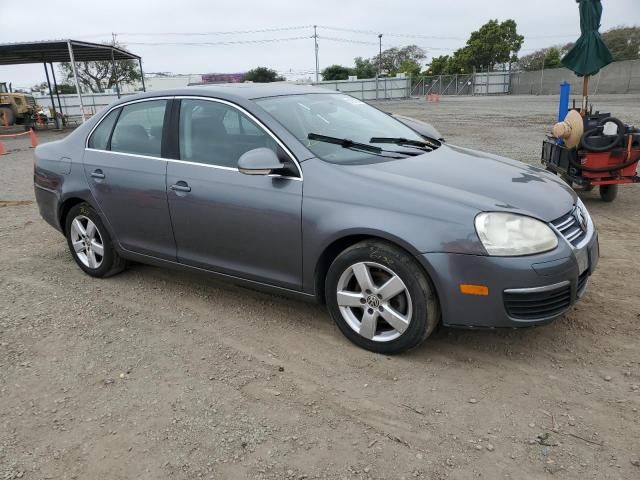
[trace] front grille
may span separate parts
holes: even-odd
[[[515,319],[528,320],[539,320],[556,316],[564,312],[571,305],[571,285],[568,283],[552,289],[539,291],[533,289],[529,290],[525,289],[521,290],[508,290],[504,292],[504,302],[505,308],[509,316]]]
[[[578,279],[577,286],[577,295],[580,296],[583,294],[586,287],[589,275],[589,273],[587,269],[586,271],[581,274]]]
[[[586,218],[583,213],[578,209],[580,208],[576,206],[573,210],[551,223],[566,240],[574,246],[577,246],[585,237],[587,232],[586,229]],[[579,218],[584,219],[583,222],[579,222]]]
[[[29,95],[26,95],[25,97],[26,101],[29,106],[36,106],[36,102],[33,96]]]

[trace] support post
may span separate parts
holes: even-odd
[[[110,50],[111,56],[111,61],[113,73],[113,77],[114,77],[117,96],[118,100],[119,99],[121,98],[118,79],[118,75],[117,66],[115,62],[113,51],[113,49]]]
[[[317,37],[318,39],[317,32],[317,25],[314,25],[314,33],[313,38],[314,38],[315,60],[315,76],[316,82],[319,82],[319,68],[318,49],[319,49],[318,44]]]
[[[146,87],[144,77],[144,73],[143,71],[141,58],[139,58],[139,66],[142,84],[143,91],[146,92]]]
[[[66,124],[59,94],[57,82],[54,68],[52,62],[49,63],[50,66],[54,84],[54,89],[55,91],[59,109],[61,116],[62,121],[62,125],[65,126]]]
[[[49,91],[49,94],[52,106],[53,114],[53,118],[54,124],[57,129],[58,121],[56,111],[55,103],[53,95],[53,91],[52,91],[50,79],[46,62],[43,62],[43,66],[44,66],[47,83]]]
[[[588,94],[589,76],[584,76],[583,81],[583,99],[581,112],[582,116],[585,116],[587,112],[588,108]]]
[[[382,55],[381,57],[382,51],[382,34],[380,34],[378,35],[379,41],[379,50],[378,69],[378,76],[382,75],[381,74],[381,67]]]
[[[86,120],[82,96],[78,80],[77,71],[73,51],[72,43],[69,39],[67,42],[70,59],[74,78],[74,82],[76,87],[81,113],[83,124]]]

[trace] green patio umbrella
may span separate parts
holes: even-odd
[[[583,86],[583,115],[586,111],[588,99],[588,76],[595,75],[602,68],[612,62],[613,58],[611,53],[600,36],[599,30],[603,7],[600,0],[576,0],[579,5],[581,35],[574,46],[561,61],[563,65],[571,70],[579,76],[584,77]]]

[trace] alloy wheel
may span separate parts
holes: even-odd
[[[394,340],[401,336],[408,328],[412,318],[412,304],[410,294],[405,284],[399,276],[389,268],[374,262],[359,262],[348,267],[339,278],[337,286],[337,303],[341,314],[346,323],[357,333],[367,339],[378,342],[385,342]]]
[[[85,266],[91,269],[98,269],[102,264],[104,256],[104,247],[101,235],[97,227],[93,221],[84,215],[80,215],[75,217],[71,224],[71,242],[76,255]]]

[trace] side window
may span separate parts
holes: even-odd
[[[115,109],[108,114],[94,131],[89,139],[88,146],[90,148],[102,150],[108,150],[108,142],[115,122],[118,116],[120,109]]]
[[[145,101],[124,106],[113,132],[111,140],[111,150],[117,152],[128,153],[159,157],[161,153],[162,134],[167,100],[155,100],[151,101]]]
[[[184,99],[181,101],[179,135],[180,159],[190,161],[212,165],[237,168],[237,162],[241,155],[250,150],[260,147],[266,147],[271,149],[279,155],[283,154],[274,139],[249,118],[237,109],[222,103],[212,101]]]

